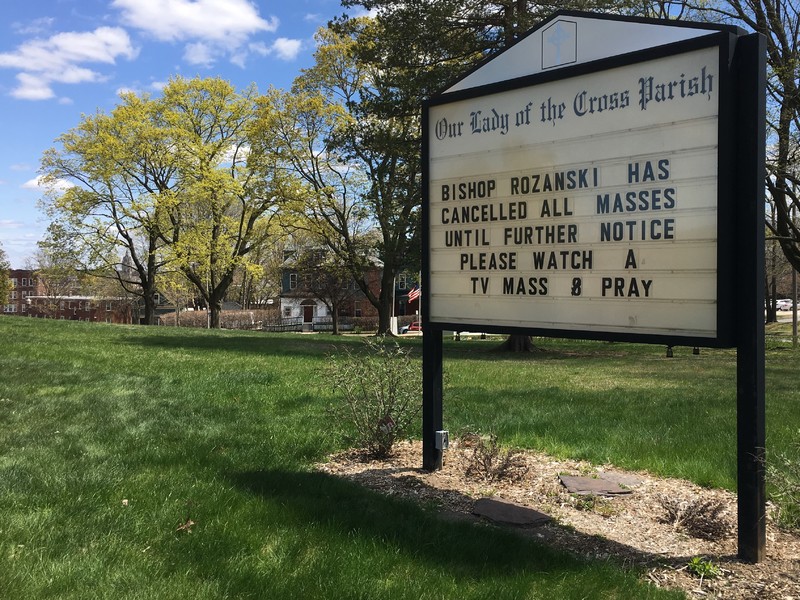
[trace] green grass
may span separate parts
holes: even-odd
[[[454,343],[445,347],[445,425],[452,431],[475,429],[497,433],[502,443],[545,451],[555,455],[646,470],[660,475],[685,478],[706,486],[736,490],[736,351],[703,349],[695,356],[690,348],[675,348],[673,358],[666,358],[666,347],[658,346],[570,340],[536,339],[536,346],[543,351],[534,356],[503,355],[486,350],[493,342]],[[791,348],[791,340],[779,335],[768,339],[766,361],[767,454],[787,449],[800,430],[800,393],[796,366],[800,352]]]
[[[579,561],[497,528],[443,521],[425,509],[376,494],[311,469],[309,465],[342,446],[325,414],[332,392],[319,375],[333,347],[360,343],[359,339],[101,325],[0,317],[0,598],[649,598],[682,597],[640,584],[635,575],[608,563]],[[539,339],[548,352],[536,356],[510,357],[490,352],[491,342],[446,342],[445,425],[453,432],[468,426],[498,433],[502,442],[684,477],[730,488],[735,471],[735,358],[733,352],[677,349],[674,359],[665,359],[662,347]],[[785,448],[800,419],[794,363],[798,353],[780,340],[770,343],[768,362],[768,443]],[[418,351],[419,339],[400,342]]]

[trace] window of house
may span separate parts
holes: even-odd
[[[12,287],[16,287],[18,282],[17,278],[11,278],[11,281]]]
[[[354,316],[357,317],[361,317],[362,315],[361,302],[359,301],[355,301],[354,304]]]
[[[297,273],[290,273],[289,276],[289,289],[295,289],[297,286]]]
[[[109,300],[107,303],[106,301],[106,311],[111,311],[112,309],[112,304]]]
[[[17,292],[15,291],[11,291],[10,298],[12,300],[16,300],[17,298]]]
[[[292,315],[292,311],[291,307],[287,307],[289,306],[283,308],[283,316],[286,317],[291,317]]]
[[[64,301],[60,301],[59,305],[60,309],[64,309],[65,307],[65,303]]]
[[[155,304],[158,305],[160,302],[160,297],[159,293],[154,293],[154,296],[153,296]]]
[[[398,289],[402,290],[409,289],[408,280],[408,275],[406,274],[402,274],[398,275]]]
[[[26,311],[27,313],[27,306],[26,304],[22,304],[21,308],[21,312],[25,313]]]

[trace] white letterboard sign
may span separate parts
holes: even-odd
[[[483,327],[506,331],[547,332],[617,338],[658,337],[712,341],[720,336],[720,306],[724,304],[719,241],[724,200],[720,185],[724,138],[721,131],[725,77],[720,43],[696,42],[675,44],[672,51],[659,50],[654,59],[639,56],[624,64],[595,71],[585,67],[561,78],[549,74],[518,80],[494,90],[491,86],[438,98],[425,106],[427,265],[428,322],[462,329]]]

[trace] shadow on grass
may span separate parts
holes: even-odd
[[[355,338],[327,336],[302,336],[298,334],[251,334],[245,335],[227,332],[221,335],[202,335],[208,330],[197,330],[201,333],[194,332],[186,334],[172,332],[152,334],[145,336],[133,335],[125,336],[122,342],[145,348],[174,350],[173,349],[243,353],[255,355],[271,354],[285,356],[291,355],[313,357],[322,357],[329,353],[338,345],[359,343],[361,339]]]
[[[545,548],[540,548],[528,543],[513,543],[508,534],[491,528],[481,528],[465,523],[446,522],[410,503],[389,498],[342,479],[318,472],[295,472],[279,470],[261,470],[234,474],[231,478],[236,485],[252,493],[280,504],[287,519],[299,523],[313,523],[324,526],[337,536],[346,537],[356,535],[371,539],[386,545],[396,547],[426,563],[433,563],[469,573],[486,575],[533,569],[550,572],[563,572],[581,568],[579,562]]]
[[[324,526],[340,537],[359,535],[402,550],[423,563],[451,570],[464,577],[475,578],[506,575],[539,574],[549,579],[609,569],[607,562],[591,562],[532,538],[537,534],[545,540],[572,538],[570,547],[583,548],[585,556],[603,555],[627,570],[634,564],[638,568],[648,564],[685,565],[690,557],[677,557],[668,561],[661,555],[643,553],[634,548],[552,523],[542,528],[519,528],[488,526],[486,522],[467,514],[442,513],[422,508],[418,502],[434,489],[412,476],[417,502],[389,497],[341,478],[318,472],[296,472],[280,470],[261,470],[238,473],[228,476],[238,487],[280,505],[287,520]],[[454,490],[449,493],[471,503],[471,499]]]

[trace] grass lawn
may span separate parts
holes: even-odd
[[[309,465],[342,446],[324,412],[332,394],[320,372],[333,345],[360,344],[360,339],[104,325],[1,317],[0,332],[0,598],[552,598],[657,598],[682,597],[638,584],[637,577],[610,564],[579,561],[493,527],[441,521],[431,511],[387,498],[312,470]],[[490,352],[491,342],[446,342],[445,425],[453,432],[466,428],[497,432],[504,443],[692,479],[708,485],[735,487],[735,355],[726,351],[676,349],[675,358],[665,359],[663,347],[538,339],[545,352],[538,356],[510,357]],[[768,448],[784,448],[800,427],[800,398],[793,364],[798,355],[779,331],[768,344]],[[419,349],[419,339],[400,342]]]

